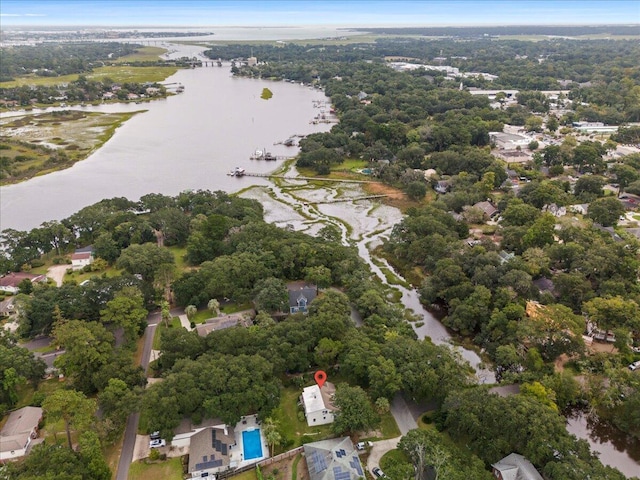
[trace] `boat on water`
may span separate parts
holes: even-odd
[[[241,167],[235,167],[234,169],[230,171],[228,175],[231,176],[241,177],[244,176],[245,173],[245,169]]]
[[[283,145],[289,147],[294,146],[295,144],[295,139],[292,137],[289,138],[283,142]]]
[[[261,160],[272,161],[277,160],[277,157],[270,152],[268,152],[265,150],[256,150],[252,156],[249,158],[252,160]]]

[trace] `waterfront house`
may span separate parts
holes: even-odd
[[[94,259],[93,252],[93,246],[91,245],[86,247],[80,248],[75,250],[71,257],[72,265],[72,270],[79,270],[92,263]]]
[[[4,426],[0,432],[0,461],[4,461],[16,459],[27,455],[34,439],[38,437],[38,425],[42,419],[43,408],[37,407],[27,406],[12,412],[9,416]]]

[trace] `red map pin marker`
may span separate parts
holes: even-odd
[[[327,376],[325,372],[321,370],[320,370],[315,373],[314,377],[316,382],[321,389],[327,378]]]

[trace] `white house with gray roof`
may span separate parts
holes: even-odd
[[[333,423],[334,419],[334,412],[335,408],[332,402],[332,396],[335,392],[335,386],[329,382],[326,382],[321,389],[317,384],[304,388],[301,396],[301,400],[304,408],[306,420],[309,426],[323,425]]]

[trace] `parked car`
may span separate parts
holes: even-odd
[[[632,363],[627,367],[631,370],[634,371],[637,369],[640,369],[640,361],[637,361]]]
[[[154,432],[150,434],[150,439],[153,440],[157,440],[161,438],[159,430]]]
[[[152,448],[158,448],[165,447],[166,445],[166,441],[163,439],[154,439],[156,440],[151,440],[149,443],[149,447]]]
[[[386,477],[383,471],[378,467],[374,467],[372,470],[373,474],[378,478],[384,478]]]
[[[373,445],[373,443],[369,441],[365,442],[359,442],[356,444],[356,448],[361,451],[365,450],[368,447],[372,447]]]

